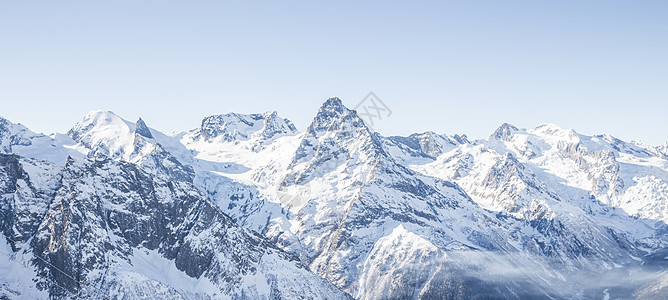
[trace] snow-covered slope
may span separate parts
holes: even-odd
[[[231,113],[220,115],[209,116],[202,121],[201,127],[188,133],[191,139],[212,142],[237,142],[242,141],[255,140],[260,143],[282,135],[288,135],[295,134],[297,130],[290,120],[278,117],[277,112],[268,112],[263,114],[241,114]]]
[[[102,290],[107,296],[125,298],[162,298],[167,297],[200,298],[261,298],[282,297],[292,299],[296,297],[315,298],[345,298],[342,292],[311,273],[290,255],[282,252],[255,234],[239,227],[202,196],[196,188],[187,182],[159,180],[131,164],[114,162],[108,159],[89,160],[81,159],[69,159],[62,170],[44,162],[3,155],[0,159],[3,163],[2,173],[7,183],[16,182],[4,188],[3,195],[15,195],[12,202],[4,202],[2,213],[10,224],[3,224],[6,236],[13,251],[19,260],[28,260],[38,274],[35,278],[40,289],[46,288],[51,296],[69,298],[75,295],[98,298]],[[48,191],[32,190],[36,185],[42,185]]]
[[[20,124],[16,124],[0,117],[0,153],[9,154],[15,154],[57,162],[59,164],[63,164],[69,155],[79,157],[83,156],[81,152],[86,152],[85,148],[75,142],[67,135],[55,133],[49,136],[32,132],[26,127]]]
[[[0,264],[38,282],[3,279],[5,294],[25,290],[25,294],[37,295],[68,295],[55,284],[69,284],[53,266],[40,261],[41,254],[59,268],[73,271],[83,282],[67,287],[89,296],[98,289],[129,297],[182,297],[294,298],[345,297],[336,287],[359,299],[516,298],[550,297],[558,298],[639,297],[662,292],[668,241],[668,159],[665,146],[653,147],[625,142],[607,135],[587,136],[546,123],[526,130],[505,123],[486,140],[469,141],[465,135],[445,135],[428,132],[402,137],[385,137],[371,131],[353,110],[347,109],[337,97],[323,103],[310,126],[302,133],[276,113],[215,115],[205,118],[197,129],[167,135],[149,127],[143,120],[128,122],[110,112],[92,111],[66,135],[43,136],[6,121],[0,129],[3,152],[24,156],[3,156],[5,161],[18,160],[21,168],[5,167],[6,196],[2,227],[12,258]],[[21,182],[19,168],[35,174]],[[75,264],[85,258],[90,264]],[[91,244],[105,245],[102,251]]]
[[[449,253],[455,259],[436,262],[432,267],[450,269],[449,275],[459,274],[481,256],[511,264],[527,263],[523,256],[533,257],[534,267],[550,270],[590,270],[601,272],[635,263],[645,248],[655,249],[665,246],[664,227],[661,223],[646,223],[611,212],[592,222],[583,207],[562,201],[551,182],[546,183],[519,159],[539,150],[526,146],[518,152],[499,152],[459,136],[448,137],[427,133],[404,138],[385,138],[369,131],[355,113],[344,107],[339,99],[333,98],[325,102],[306,131],[298,135],[278,138],[259,151],[248,151],[250,143],[242,139],[232,142],[221,140],[203,143],[191,138],[182,138],[182,143],[200,159],[236,166],[227,170],[199,173],[209,184],[201,187],[239,222],[262,233],[284,249],[295,253],[316,272],[358,298],[383,298],[401,294],[407,283],[396,278],[414,276],[398,262],[386,263],[383,276],[374,277],[376,256],[370,253],[386,247],[394,254],[408,257],[425,249],[395,249],[392,243],[384,245],[399,227],[422,241],[413,245],[434,244],[439,253]],[[512,282],[474,278],[462,284],[462,293],[476,293],[469,286],[485,285],[492,296],[506,295],[498,289],[523,290],[531,295],[561,295],[550,285],[572,290],[580,289],[562,274],[545,271],[540,276],[524,274]],[[410,295],[444,295],[445,286],[439,283],[445,275],[420,278],[425,282]],[[450,169],[452,176],[427,172],[429,168],[443,170],[441,160],[453,151],[459,153]],[[511,139],[516,128],[506,124],[493,135],[501,139]],[[381,292],[367,288],[378,284],[379,277],[392,283]],[[589,208],[608,209],[586,197]],[[457,253],[462,249],[477,251],[475,255]],[[477,178],[482,180],[467,182],[456,178]],[[531,285],[544,286],[533,290],[525,288]],[[464,191],[449,180],[461,183]],[[419,172],[447,180],[423,176]]]
[[[498,166],[493,166],[501,157],[514,158],[515,164],[533,174],[536,179],[525,179],[521,180],[542,190],[549,188],[554,197],[590,209],[592,204],[599,203],[604,207],[617,208],[633,217],[668,222],[668,198],[666,192],[668,185],[668,160],[652,148],[624,142],[607,135],[593,137],[581,135],[571,130],[564,130],[552,124],[544,124],[529,130],[520,130],[506,124],[487,140],[477,141],[475,146],[464,145],[445,154],[432,163],[414,167],[437,177],[455,180],[473,194],[479,195],[482,201],[503,201],[498,194],[489,194],[494,190],[499,190],[497,185],[486,193],[482,190],[490,184],[489,170]]]
[[[433,159],[443,153],[449,151],[459,145],[470,143],[465,135],[454,135],[452,136],[440,135],[433,132],[425,132],[410,135],[409,137],[393,136],[388,138],[392,143],[388,143],[388,147],[399,147],[411,154],[418,156],[426,155]]]
[[[470,242],[457,239],[452,236],[466,236],[465,231],[485,231],[469,219],[476,218],[475,213],[468,209],[471,204],[470,199],[455,185],[421,176],[396,163],[382,147],[382,141],[367,128],[355,112],[344,107],[339,99],[333,98],[323,104],[311,125],[304,134],[285,175],[279,185],[286,188],[308,185],[311,193],[298,201],[283,202],[282,206],[289,210],[288,217],[291,224],[291,232],[298,236],[312,270],[328,279],[357,297],[363,298],[369,296],[360,288],[364,262],[368,259],[374,244],[401,224],[438,241],[444,247],[455,248],[466,247]]]
[[[16,270],[20,277],[8,278],[0,286],[0,293],[6,297],[67,298],[172,298],[297,299],[342,299],[348,296],[325,280],[313,274],[293,256],[278,249],[262,237],[237,225],[191,183],[193,175],[182,177],[164,157],[159,144],[152,143],[153,151],[141,153],[141,158],[132,163],[112,160],[101,153],[88,152],[90,159],[69,157],[63,167],[44,161],[4,154],[0,155],[0,177],[2,181],[1,226],[5,243],[0,265],[7,270]],[[143,148],[135,139],[131,145],[114,142],[118,146],[117,159],[133,159],[135,150]],[[111,150],[109,143],[114,135],[94,149]],[[87,137],[92,144],[102,139],[88,134],[74,137]],[[115,130],[115,135],[122,136],[122,132],[108,126],[99,126],[104,131]],[[144,130],[140,137],[150,139]]]

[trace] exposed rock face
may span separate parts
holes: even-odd
[[[232,113],[221,115],[216,115],[205,118],[202,122],[202,124],[196,135],[208,141],[216,139],[228,142],[238,140],[246,140],[256,136],[260,136],[266,139],[269,139],[277,135],[284,134],[291,134],[297,132],[296,128],[289,120],[278,117],[277,112],[270,112],[263,114],[240,114]]]
[[[24,134],[26,130],[25,128],[19,125],[14,124],[3,118],[0,118],[0,150],[4,153],[12,153],[12,146],[21,145],[25,146],[29,146],[32,144],[29,138],[25,137]]]
[[[298,260],[276,248],[261,237],[237,225],[208,200],[189,181],[163,180],[145,172],[136,165],[102,158],[96,160],[70,159],[62,169],[47,163],[11,155],[0,155],[0,176],[3,180],[2,195],[2,230],[13,252],[28,259],[36,274],[37,289],[46,290],[51,297],[60,298],[81,297],[101,298],[100,290],[112,297],[147,298],[177,297],[190,298],[218,298],[223,296],[241,299],[262,297],[291,299],[298,298],[348,298],[345,294],[308,271]],[[173,273],[160,278],[142,268],[146,262],[158,261]],[[168,279],[184,277],[192,286]],[[134,277],[134,281],[125,281],[126,276]]]
[[[417,153],[425,154],[431,158],[435,158],[445,152],[449,151],[462,144],[466,144],[470,143],[465,135],[454,135],[452,136],[440,135],[433,132],[424,132],[426,133],[412,134],[408,137],[394,136],[389,138],[394,144],[401,146],[405,146],[412,150],[419,152]]]
[[[135,126],[135,133],[146,138],[152,139],[153,137],[148,127],[145,123],[141,118],[139,118]]]

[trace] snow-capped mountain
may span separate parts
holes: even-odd
[[[114,139],[115,148],[102,139],[72,130],[73,139],[99,144],[94,150],[107,151],[111,155],[132,160],[141,156],[135,163],[114,160],[98,152],[90,151],[90,159],[69,157],[63,166],[36,159],[4,154],[0,157],[2,182],[3,266],[20,271],[23,278],[17,280],[12,274],[3,277],[1,294],[10,298],[121,298],[125,299],[148,298],[162,299],[167,298],[227,298],[240,299],[279,298],[334,299],[348,297],[333,285],[313,274],[291,254],[282,251],[255,233],[237,225],[192,184],[193,173],[186,177],[179,172],[188,172],[187,168],[171,164],[173,157],[166,158],[157,143],[149,147],[152,151],[142,151],[150,142],[136,142],[147,137],[145,132],[130,143],[123,144]],[[92,123],[104,132],[123,137],[123,132],[111,130],[114,125],[126,126],[108,112]],[[179,171],[162,172],[162,168]]]
[[[298,131],[291,121],[279,117],[277,112],[268,112],[263,114],[242,114],[230,113],[222,115],[216,115],[210,116],[204,119],[200,128],[190,133],[192,139],[197,140],[226,142],[232,142],[245,141],[251,139],[267,140],[277,136],[288,134],[293,134]]]
[[[619,140],[608,135],[588,136],[547,123],[525,130],[505,123],[487,139],[471,141],[464,135],[449,135],[426,132],[403,137],[385,137],[370,130],[356,112],[345,107],[339,98],[330,98],[320,108],[304,133],[276,113],[215,115],[205,118],[198,128],[167,135],[146,125],[145,121],[129,122],[108,111],[91,112],[65,135],[42,136],[3,119],[0,128],[3,188],[2,230],[6,240],[0,267],[15,270],[21,276],[0,278],[0,290],[9,298],[25,295],[29,297],[97,297],[103,290],[113,297],[250,298],[337,298],[374,299],[545,298],[660,297],[665,291],[668,249],[668,146],[653,147]]]
[[[69,155],[83,157],[85,150],[83,146],[79,145],[68,136],[64,134],[55,133],[50,136],[35,133],[31,131],[26,127],[20,124],[16,124],[0,117],[0,153],[9,154],[16,154],[28,157],[34,157],[51,161],[63,164]]]
[[[432,159],[438,157],[443,153],[451,150],[459,145],[469,143],[466,135],[456,135],[450,136],[442,135],[432,132],[426,132],[413,134],[407,137],[395,136],[389,137],[389,140],[393,142],[393,146],[397,146],[411,154],[413,153],[427,155]]]

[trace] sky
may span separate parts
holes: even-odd
[[[588,135],[607,133],[628,141],[635,139],[654,146],[668,141],[668,1],[327,1],[106,1],[24,1],[0,0],[0,115],[42,133],[66,132],[90,110],[110,110],[131,122],[140,117],[151,127],[165,132],[197,128],[205,116],[230,112],[251,113],[274,111],[293,121],[301,131],[307,127],[325,99],[336,95],[350,108],[356,107],[371,90],[393,114],[375,122],[373,128],[384,135],[406,135],[427,130],[448,134],[466,134],[471,138],[485,138],[505,121],[523,129],[547,122]]]

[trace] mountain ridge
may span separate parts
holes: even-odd
[[[546,123],[526,130],[504,123],[488,139],[470,140],[464,135],[445,135],[428,132],[402,137],[385,137],[369,129],[355,111],[346,108],[338,97],[326,99],[307,129],[300,133],[289,120],[279,117],[277,113],[213,115],[204,119],[200,127],[177,134],[165,134],[147,126],[142,119],[129,123],[111,112],[93,111],[71,129],[68,137],[38,135],[6,123],[0,132],[6,154],[47,161],[52,165],[88,162],[74,169],[91,169],[91,180],[103,182],[110,173],[103,168],[134,169],[158,182],[180,182],[230,219],[231,223],[256,233],[267,245],[294,256],[297,262],[356,299],[489,297],[496,298],[599,296],[606,290],[619,297],[630,297],[637,290],[645,296],[649,289],[638,290],[656,278],[648,272],[647,281],[631,279],[632,272],[644,272],[643,260],[668,248],[668,159],[664,148],[625,142],[608,135],[587,136]],[[575,278],[596,276],[614,271],[616,275],[596,284]],[[512,278],[496,269],[501,266],[517,269]],[[16,209],[15,223],[26,223],[27,215]],[[20,182],[17,168],[0,171]],[[291,293],[295,287],[284,286],[269,293]],[[124,175],[122,183],[144,182]],[[337,293],[325,284],[316,284],[317,288]],[[8,226],[3,224],[3,233],[9,238]],[[170,293],[180,293],[178,288],[169,287]],[[223,294],[234,290],[222,287]],[[142,289],[150,290],[149,280]]]

